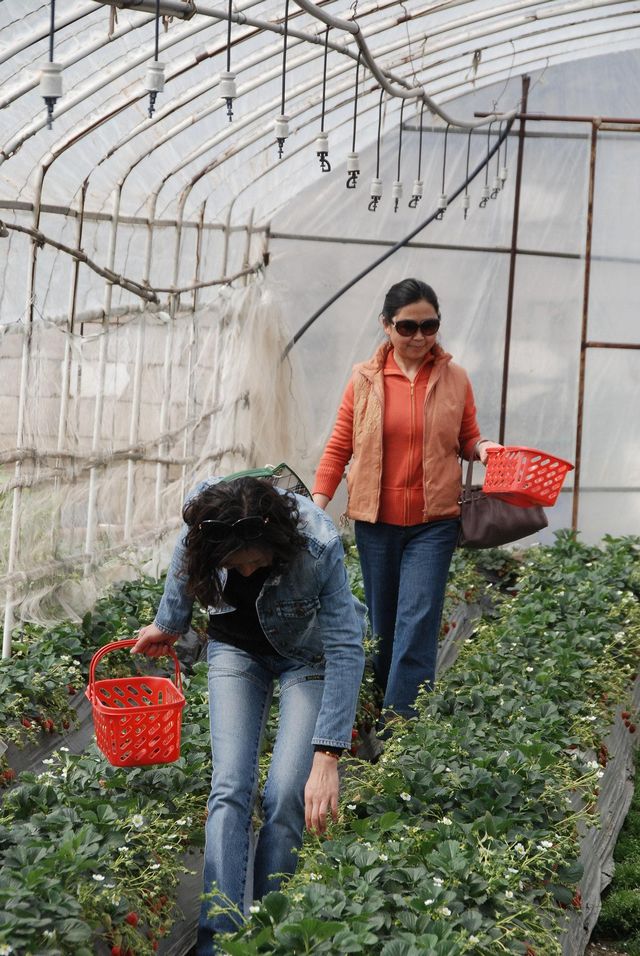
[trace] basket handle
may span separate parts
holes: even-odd
[[[109,643],[100,648],[93,656],[90,664],[89,677],[89,683],[87,691],[88,698],[93,700],[93,690],[95,679],[95,670],[97,665],[104,656],[109,652],[116,649],[124,649],[136,645],[138,638],[133,638]],[[178,690],[182,691],[182,684],[181,673],[177,656],[173,648],[170,648],[170,653],[174,660],[175,673],[174,674],[174,682]]]

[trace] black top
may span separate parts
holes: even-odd
[[[233,568],[228,571],[222,598],[225,603],[231,605],[235,610],[221,614],[211,614],[209,618],[208,633],[209,637],[223,643],[229,644],[255,655],[273,655],[280,656],[268,640],[261,626],[256,609],[256,602],[271,569],[262,567],[246,578]],[[340,755],[342,748],[315,745],[313,750],[324,750]]]
[[[216,640],[232,645],[253,654],[266,655],[277,655],[277,652],[268,640],[261,626],[256,609],[256,601],[271,570],[270,568],[260,568],[246,578],[234,569],[229,569],[222,597],[223,602],[232,606],[235,610],[219,614],[213,614],[209,616],[208,636]]]

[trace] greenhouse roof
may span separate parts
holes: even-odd
[[[83,190],[91,209],[101,210],[116,190],[120,193],[120,215],[140,215],[150,200],[157,216],[193,218],[204,203],[208,220],[225,216],[232,201],[240,209],[253,209],[257,222],[265,222],[275,210],[318,177],[317,136],[328,134],[330,161],[344,161],[352,148],[374,142],[380,120],[396,125],[401,108],[414,119],[422,108],[429,121],[463,127],[488,122],[450,101],[505,81],[505,92],[485,104],[503,119],[519,107],[508,78],[568,61],[640,47],[640,15],[630,0],[509,0],[448,0],[438,3],[390,0],[312,3],[308,0],[264,0],[216,5],[189,0],[160,0],[160,21],[156,22],[156,0],[124,0],[112,5],[101,0],[4,0],[0,7],[0,67],[2,118],[0,204],[46,204],[69,207],[79,203]],[[52,60],[61,67],[62,95],[52,103],[50,131],[41,88],[41,71],[54,92],[59,73],[46,65]],[[290,129],[279,156],[274,123],[284,114]],[[159,85],[156,63],[164,64],[164,85],[151,107],[148,86]],[[231,89],[228,112],[223,95]]]

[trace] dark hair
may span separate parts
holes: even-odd
[[[273,553],[275,569],[285,568],[305,546],[305,539],[298,529],[299,513],[295,497],[289,492],[281,493],[267,480],[250,477],[243,477],[217,483],[208,487],[184,506],[183,519],[189,527],[185,540],[185,557],[183,571],[188,577],[186,592],[206,605],[217,606],[222,598],[222,587],[218,572],[224,558],[233,552],[245,547],[263,548]],[[268,518],[259,537],[248,542],[233,533],[222,541],[212,540],[200,526],[201,522],[211,519],[229,524],[250,516]]]
[[[440,310],[437,296],[433,288],[423,281],[412,278],[407,278],[391,286],[386,294],[382,311],[382,315],[385,323],[389,323],[401,308],[418,301],[424,300],[431,304],[439,316]]]

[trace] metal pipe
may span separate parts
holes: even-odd
[[[455,120],[438,105],[434,101],[421,86],[404,89],[389,83],[383,71],[379,68],[362,35],[358,24],[332,16],[320,7],[308,0],[295,0],[297,5],[325,24],[352,34],[355,38],[363,60],[383,89],[390,95],[406,98],[415,98],[423,101],[430,111],[438,115],[445,123],[463,128],[476,128],[479,124],[471,121]],[[509,111],[505,113],[491,113],[493,120],[507,121],[515,115],[515,111]]]
[[[254,207],[251,207],[249,219],[247,226],[247,232],[242,266],[243,270],[248,270],[250,266],[250,261],[251,247],[253,235]],[[247,285],[246,277],[243,285]]]
[[[573,487],[572,528],[575,532],[578,528],[581,462],[586,366],[586,350],[589,304],[594,202],[597,143],[599,120],[591,119],[591,138],[585,247],[585,261],[583,285],[583,294],[578,389],[578,400],[575,451],[575,467]]]
[[[173,352],[175,332],[176,314],[179,304],[179,293],[171,293],[169,300],[169,314],[170,318],[165,345],[163,393],[162,398],[160,418],[160,433],[166,433],[168,426],[172,384]],[[161,516],[161,494],[167,482],[168,466],[158,463],[156,470],[155,501],[155,518],[158,523]],[[178,281],[181,246],[181,229],[180,224],[184,211],[184,203],[178,208],[173,270],[173,283],[176,287]],[[159,442],[158,454],[161,458],[168,453],[164,441]]]
[[[135,446],[138,440],[142,389],[142,375],[145,339],[146,321],[144,311],[140,315],[137,333],[131,413],[129,432],[129,447]],[[135,472],[134,461],[131,457],[127,463],[127,476],[125,500],[124,532],[123,536],[125,542],[130,542],[133,534],[133,516],[135,501]]]
[[[513,309],[518,231],[525,135],[525,120],[521,118],[518,135],[518,145],[517,164],[515,181],[509,270],[503,360],[500,414],[499,425],[499,443],[504,444],[507,404],[508,385]],[[522,81],[522,101],[525,115],[527,106],[530,81],[529,76],[523,76]]]
[[[640,344],[636,343],[619,343],[607,342],[587,341],[583,344],[585,349],[593,348],[606,349],[619,349],[626,350],[624,349],[636,350],[640,349]]]
[[[106,333],[111,307],[113,285],[108,279],[105,285],[103,331],[100,341],[92,442],[92,454],[96,455],[100,446],[100,441],[104,401],[107,356],[108,352],[108,337]],[[88,573],[92,560],[98,519],[97,510],[97,492],[98,476],[96,467],[91,467],[89,475],[89,489],[87,505],[87,520],[85,542],[85,573]],[[120,195],[119,190],[114,196],[108,254],[107,259],[111,272],[115,263]]]
[[[65,70],[102,49],[107,43],[111,43],[132,31],[150,22],[150,17],[144,17],[139,20],[126,23],[108,36],[106,42],[102,34],[93,43],[82,47],[69,57],[61,60],[61,67]],[[19,83],[12,87],[4,84],[4,92],[0,100],[0,109],[4,109],[24,95],[37,88],[40,82],[39,73],[22,74]],[[59,23],[56,27],[56,32],[62,28]]]
[[[596,119],[594,116],[570,114],[569,115],[553,114],[533,113],[525,111],[516,114],[515,119],[524,120],[527,122],[537,122],[584,123],[592,125]],[[640,126],[640,119],[636,118],[610,117],[597,117],[597,121],[600,125],[609,124],[617,126],[636,125]],[[475,111],[474,115],[480,116],[489,116],[490,114]]]
[[[21,40],[4,48],[0,54],[0,65],[10,60],[18,54],[31,46],[39,43],[49,36],[49,24],[45,27],[36,27],[33,31],[29,31]],[[74,24],[88,15],[94,13],[96,9],[91,3],[85,3],[64,16],[58,13],[56,30],[59,32],[67,26]]]
[[[373,262],[343,286],[322,305],[298,330],[286,345],[281,357],[281,362],[285,359],[293,347],[325,311],[350,289],[379,265],[401,248],[405,247],[410,240],[429,225],[439,213],[438,209],[401,240],[392,246]],[[510,131],[513,121],[507,123],[504,131],[498,136],[494,145],[488,152],[486,157],[477,165],[459,187],[450,193],[449,200],[449,205],[454,201],[485,167],[500,147]]]
[[[33,249],[31,257],[31,272],[35,275],[35,266],[37,255],[35,250],[37,246],[47,244],[65,253],[74,259],[85,264],[96,273],[106,279],[110,285],[118,285],[141,298],[154,302],[158,301],[155,293],[133,280],[117,274],[110,268],[101,267],[87,256],[83,250],[70,247],[47,236],[38,229],[18,225],[14,223],[3,223],[8,230],[25,234],[31,236]],[[33,303],[30,308],[32,312]]]

